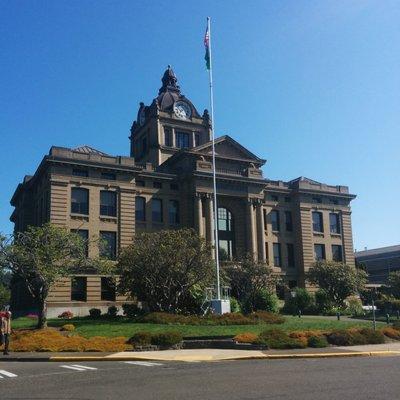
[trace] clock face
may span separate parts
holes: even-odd
[[[144,108],[140,111],[139,116],[139,122],[140,126],[143,126],[145,122],[145,115]]]
[[[183,119],[189,119],[191,116],[191,110],[190,106],[186,102],[180,101],[179,101],[174,104],[174,112],[177,117]]]

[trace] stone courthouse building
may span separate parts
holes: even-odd
[[[18,186],[11,200],[15,209],[11,217],[17,231],[48,222],[76,231],[85,238],[102,238],[107,244],[101,255],[105,257],[116,258],[121,248],[130,244],[136,232],[192,227],[210,242],[213,235],[212,156],[210,117],[206,109],[201,115],[192,102],[182,94],[173,71],[169,66],[162,78],[162,84],[157,96],[149,106],[141,103],[130,132],[130,156],[113,156],[87,146],[72,149],[53,146],[43,159],[33,176],[26,176]],[[313,262],[320,259],[335,260],[354,265],[350,203],[354,197],[346,186],[325,184],[303,177],[286,182],[263,177],[262,167],[266,162],[227,135],[215,139],[217,181],[219,244],[223,257],[232,258],[248,253],[269,265],[283,277],[289,287],[305,286],[305,273]],[[108,278],[84,273],[62,280],[51,292],[48,299],[48,312],[50,316],[65,310],[71,310],[77,315],[84,315],[91,307],[104,308],[112,304],[120,305],[126,300],[116,295]],[[18,293],[14,293],[14,309],[27,308]],[[98,256],[98,246],[90,246],[88,256]]]

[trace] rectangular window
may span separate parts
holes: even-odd
[[[108,173],[105,172],[101,173],[101,179],[110,180],[116,180],[116,174],[114,173]]]
[[[276,195],[271,195],[271,200],[274,201],[278,201],[279,199],[280,198]]]
[[[71,189],[71,213],[81,214],[88,215],[89,211],[89,190],[87,189],[75,187]]]
[[[184,132],[176,132],[176,147],[181,148],[189,148],[189,134]]]
[[[87,298],[87,278],[85,277],[75,277],[71,278],[71,301],[79,301],[86,302]]]
[[[146,201],[144,197],[138,197],[140,196],[136,197],[135,208],[135,215],[136,221],[145,221],[146,219]]]
[[[180,221],[179,216],[179,202],[175,200],[170,200],[169,203],[169,207],[168,211],[169,217],[169,223],[172,224],[179,224]]]
[[[101,277],[101,300],[108,301],[115,301],[116,299],[116,287],[115,282],[112,278],[108,277]]]
[[[316,232],[322,233],[323,231],[323,216],[321,212],[319,212],[313,211],[312,213],[313,231]]]
[[[157,182],[153,182],[153,188],[162,188],[162,183],[160,182],[155,181]]]
[[[285,199],[284,199],[286,203],[287,203],[291,202],[291,198],[289,197],[285,197]]]
[[[116,259],[116,232],[102,231],[100,231],[100,257],[105,258],[107,258],[112,260]]]
[[[165,146],[172,146],[172,133],[170,128],[164,127],[164,142]]]
[[[280,267],[282,263],[281,262],[281,244],[279,243],[273,243],[273,248],[274,266],[276,267]]]
[[[319,197],[313,197],[312,200],[313,203],[322,203],[322,199]]]
[[[74,169],[73,168],[72,173],[73,176],[88,177],[88,171],[86,170],[78,169]]]
[[[162,200],[153,198],[152,201],[152,222],[163,222],[162,204]]]
[[[85,256],[88,257],[88,243],[89,231],[84,229],[80,229],[76,230],[77,229],[72,229],[71,232],[76,234],[79,235],[82,240],[84,247]]]
[[[342,246],[340,245],[332,245],[332,260],[336,262],[341,262],[343,261]]]
[[[196,147],[200,145],[200,135],[196,133],[195,136],[195,145],[194,143],[195,147]]]
[[[285,223],[286,231],[291,232],[293,231],[293,227],[292,214],[290,211],[285,211]]]
[[[136,186],[141,187],[145,187],[145,182],[141,180],[136,180]]]
[[[170,189],[175,191],[179,190],[179,188],[178,184],[174,183],[171,183],[170,185]]]
[[[272,210],[270,214],[271,216],[271,220],[272,230],[275,231],[280,231],[280,224],[279,211],[277,210]]]
[[[117,196],[116,192],[112,191],[106,191],[102,190],[101,192],[100,190],[100,215],[103,216],[110,216],[115,217],[117,214]]]
[[[315,261],[319,261],[324,260],[326,259],[325,254],[325,245],[323,244],[314,244],[314,255]]]
[[[266,258],[266,262],[268,266],[269,264],[269,249],[268,242],[265,242],[265,246]]]
[[[266,209],[263,208],[263,212],[264,224],[264,230],[267,230],[267,213]]]
[[[340,219],[339,214],[335,213],[330,213],[329,217],[330,221],[330,232],[332,233],[339,234],[341,233],[340,224]]]
[[[295,260],[294,249],[294,245],[290,243],[288,243],[287,246],[287,266],[291,268],[294,268],[295,266]]]

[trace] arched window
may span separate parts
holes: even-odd
[[[234,254],[234,226],[232,213],[227,209],[222,207],[218,207],[218,245],[220,258],[223,262],[223,260],[229,260],[233,258]]]

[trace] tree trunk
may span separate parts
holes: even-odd
[[[38,304],[39,308],[38,317],[37,329],[40,329],[47,328],[47,313],[46,304],[45,300],[40,300]]]

